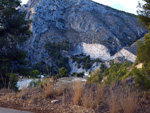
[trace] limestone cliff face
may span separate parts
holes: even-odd
[[[30,0],[27,4],[22,7],[22,11],[23,10],[27,11],[27,18],[32,19],[33,22],[31,26],[31,29],[33,33],[32,37],[27,41],[24,45],[25,50],[28,50],[28,59],[34,64],[42,60],[43,60],[48,64],[52,61],[44,47],[47,42],[61,42],[62,40],[66,40],[70,42],[75,49],[66,54],[68,55],[72,55],[84,53],[84,54],[89,55],[93,58],[99,58],[105,61],[107,61],[114,58],[114,57],[121,56],[120,54],[126,55],[126,51],[122,49],[130,45],[138,39],[142,37],[147,31],[141,27],[136,16],[120,11],[111,8],[94,2],[90,0]],[[120,51],[120,49],[123,53],[116,53]],[[117,55],[115,56],[115,52]]]

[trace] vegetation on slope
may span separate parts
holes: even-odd
[[[70,72],[69,59],[68,57],[64,57],[62,56],[62,52],[63,50],[68,51],[72,49],[72,47],[70,43],[64,40],[60,43],[54,43],[48,42],[45,47],[53,61],[56,63],[54,64],[60,68],[65,67],[63,68],[67,69],[68,72]]]
[[[131,69],[132,64],[128,61],[124,62],[123,64],[119,63],[111,63],[111,64],[110,68],[107,68],[107,70],[103,64],[102,64],[100,68],[100,69],[97,70],[93,72],[89,78],[87,79],[87,83],[96,82],[100,83],[104,78],[107,78],[105,82],[105,84],[110,84],[120,82],[125,79],[129,76],[132,76],[132,72],[130,71]]]
[[[97,63],[101,62],[99,58],[95,59],[97,60],[92,60],[88,54],[88,56],[80,55],[80,57],[76,56],[72,56],[73,63],[76,62],[77,62],[78,66],[78,68],[81,68],[82,66],[82,68],[87,70],[90,69],[95,62]]]

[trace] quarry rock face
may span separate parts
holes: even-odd
[[[22,7],[22,11],[23,10],[27,12],[27,18],[32,20],[33,22],[31,26],[31,29],[33,33],[30,39],[24,44],[23,48],[28,51],[28,60],[32,62],[33,65],[42,60],[48,64],[53,63],[52,59],[49,57],[48,52],[45,48],[45,44],[48,42],[54,43],[63,42],[61,41],[66,40],[73,46],[73,50],[66,52],[65,55],[69,57],[69,60],[71,60],[71,56],[81,54],[90,55],[91,58],[94,59],[98,58],[105,62],[114,59],[114,58],[124,56],[128,60],[134,62],[137,56],[123,47],[128,47],[137,40],[141,38],[147,31],[140,25],[136,16],[131,14],[116,10],[111,8],[94,2],[90,0],[30,0],[27,4]]]

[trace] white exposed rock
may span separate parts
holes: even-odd
[[[110,55],[108,48],[103,45],[94,43],[92,44],[84,43],[84,42],[80,44],[78,44],[78,45],[75,49],[75,53],[73,54],[78,54],[83,53],[87,55],[91,55],[89,56],[93,59],[99,58],[104,61],[106,61],[110,60],[111,56]]]
[[[141,69],[143,65],[143,63],[139,63],[141,64],[136,65],[137,69]]]
[[[122,50],[116,53],[112,58],[113,59],[119,57],[126,57],[124,58],[132,62],[135,62],[137,56],[127,50],[123,49]]]
[[[53,100],[52,99],[51,104],[55,104],[60,102],[60,100]]]
[[[123,49],[118,52],[113,56],[111,56],[109,50],[106,46],[99,44],[94,44],[96,43],[91,44],[85,43],[84,42],[82,43],[77,45],[73,54],[76,55],[84,53],[84,54],[89,55],[91,55],[89,56],[93,59],[99,58],[105,62],[105,61],[109,61],[114,59],[118,57],[126,57],[124,58],[130,61],[133,62],[136,60],[136,55],[135,55],[129,51],[123,48]]]

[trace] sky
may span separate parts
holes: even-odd
[[[137,14],[137,11],[138,1],[141,2],[143,1],[141,0],[92,0],[94,1],[102,4],[107,5],[116,9],[125,11],[131,13]]]
[[[120,10],[135,14],[136,14],[138,2],[139,1],[141,2],[142,0],[93,0],[93,1],[106,5],[114,8]],[[22,0],[23,5],[24,4],[27,3],[28,0]]]

